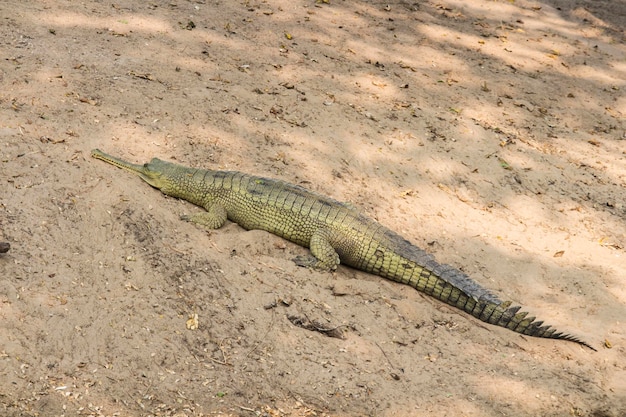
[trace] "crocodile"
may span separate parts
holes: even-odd
[[[206,170],[187,167],[155,158],[143,165],[133,164],[94,148],[91,156],[136,174],[147,183],[167,195],[185,200],[206,209],[196,214],[180,216],[185,220],[213,229],[221,228],[228,219],[248,230],[261,229],[310,249],[310,254],[295,257],[296,264],[326,271],[334,271],[341,264],[407,285],[463,311],[484,322],[509,329],[522,335],[570,341],[595,350],[590,344],[575,336],[561,332],[524,312],[510,301],[502,301],[489,290],[483,287],[457,268],[437,262],[433,256],[414,245],[400,235],[362,214],[350,204],[341,202],[287,182],[233,171]]]

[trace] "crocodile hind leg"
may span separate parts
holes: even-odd
[[[309,267],[324,271],[335,271],[340,262],[340,258],[336,251],[330,243],[328,239],[328,232],[323,230],[314,231],[310,241],[310,255],[297,256],[293,260],[298,266]]]
[[[213,204],[212,206],[208,207],[206,212],[200,212],[193,215],[182,215],[180,218],[183,220],[191,222],[202,225],[211,229],[217,229],[223,226],[227,219],[227,214],[226,210],[222,205],[218,204]]]

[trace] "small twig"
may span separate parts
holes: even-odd
[[[390,366],[395,369],[400,369],[393,364],[388,356],[381,346],[376,342],[375,344],[380,350]]]
[[[222,361],[218,360],[214,358],[210,357],[209,359],[213,362],[214,362],[221,365],[228,366],[233,366],[232,364]]]
[[[223,357],[223,363],[228,364],[226,365],[232,366],[228,361],[225,351],[223,347],[223,344],[226,339],[223,339],[219,344],[218,342],[218,347]],[[215,361],[218,363],[219,363],[216,359]]]
[[[251,412],[257,415],[259,415],[259,412],[256,410],[242,406],[238,405],[238,409],[239,408],[242,410]]]
[[[168,244],[164,244],[164,246],[174,252],[176,252],[183,255],[187,254],[185,252],[174,247]]]
[[[267,340],[267,337],[274,325],[274,319],[275,315],[276,314],[272,313],[270,324],[269,324],[267,329],[261,340],[257,341],[255,345],[253,347],[245,356],[245,358],[247,358],[258,349],[262,342]]]
[[[341,325],[331,328],[326,328],[321,324],[316,321],[311,321],[305,313],[303,317],[292,315],[287,315],[287,319],[294,325],[309,331],[315,331],[325,335],[325,336],[337,338],[344,339],[341,329],[348,325]]]

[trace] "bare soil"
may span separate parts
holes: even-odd
[[[4,416],[620,416],[626,415],[626,2],[622,0],[442,0],[437,2],[315,1],[62,0],[4,1],[0,3],[0,237],[5,244],[0,257],[0,414]],[[502,297],[524,305],[532,314],[593,344],[598,353],[569,342],[530,338],[482,323],[408,287],[345,267],[330,275],[297,267],[290,259],[306,250],[262,231],[245,231],[233,223],[212,232],[178,220],[200,208],[166,197],[131,174],[88,157],[93,147],[141,164],[156,156],[189,166],[234,170],[287,180],[351,204],[435,255],[442,262],[453,264]]]

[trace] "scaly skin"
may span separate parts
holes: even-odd
[[[454,306],[487,323],[507,328],[513,331],[530,336],[565,340],[575,342],[595,350],[591,345],[571,335],[559,332],[523,312],[509,301],[504,302],[456,268],[436,262],[433,257],[392,231],[359,213],[348,205],[286,182],[249,175],[237,172],[205,170],[189,168],[155,158],[143,165],[132,164],[94,149],[91,156],[139,175],[144,181],[168,195],[186,200],[207,210],[183,219],[214,229],[221,227],[228,219],[247,229],[259,229],[267,231],[310,249],[312,257],[297,257],[296,264],[334,271],[340,263],[408,285],[450,305]]]

